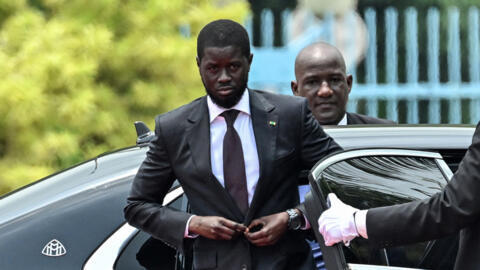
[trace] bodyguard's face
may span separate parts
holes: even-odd
[[[352,75],[347,76],[340,62],[336,58],[328,58],[321,61],[310,61],[314,58],[299,64],[298,69],[296,72],[297,81],[293,81],[291,86],[294,95],[306,97],[313,114],[320,124],[325,125],[334,125],[338,124],[345,114],[348,97],[352,84]]]
[[[237,104],[246,89],[248,80],[248,74],[253,55],[246,57],[242,54],[241,49],[235,46],[229,46],[225,47],[205,47],[204,54],[201,60],[197,57],[197,63],[202,81],[206,89],[207,94],[209,95],[213,102],[222,107],[226,108],[230,108]]]

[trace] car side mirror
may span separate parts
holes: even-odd
[[[137,135],[136,143],[137,145],[141,145],[148,144],[154,138],[154,134],[143,121],[137,121],[134,123]]]

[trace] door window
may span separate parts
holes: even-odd
[[[321,194],[320,198],[324,198],[329,193],[333,192],[345,203],[360,209],[365,209],[402,203],[428,198],[441,190],[448,183],[438,163],[444,161],[440,159],[418,155],[413,156],[405,155],[374,155],[362,156],[360,153],[357,157],[350,152],[347,159],[341,159],[321,169],[317,166],[312,171],[314,182]],[[352,263],[424,268],[431,269],[452,269],[456,254],[457,236],[444,239],[405,246],[386,248],[380,248],[370,245],[368,241],[362,238],[358,238],[351,242],[350,248],[343,246],[343,254],[347,263]]]

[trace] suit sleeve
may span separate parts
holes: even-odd
[[[313,116],[305,100],[302,107],[302,115],[303,123],[301,131],[302,136],[300,141],[302,152],[302,156],[301,156],[304,166],[310,170],[319,160],[334,152],[341,151],[342,149],[332,138],[325,133],[318,122]]]
[[[185,227],[189,218],[191,215],[184,212],[177,211],[167,207],[162,206],[163,200],[174,181],[175,177],[165,145],[159,118],[157,117],[155,133],[155,137],[149,145],[149,149],[143,162],[133,181],[131,190],[127,200],[127,205],[124,210],[125,217],[129,224],[142,230],[148,233],[183,253],[183,247]]]
[[[316,120],[308,107],[306,99],[302,107],[302,118],[301,139],[300,143],[302,151],[301,154],[301,158],[304,168],[310,170],[321,159],[332,153],[343,150],[333,139],[324,132],[317,120]],[[303,213],[307,213],[304,204],[301,204],[296,207]]]
[[[367,233],[370,240],[382,246],[389,246],[430,240],[442,237],[456,232],[468,226],[480,218],[480,121],[473,136],[472,143],[454,176],[444,190],[425,200],[387,207],[376,208],[368,210],[366,222]]]

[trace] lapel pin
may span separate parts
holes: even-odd
[[[272,126],[276,126],[276,122],[274,121],[269,121],[269,125]]]

